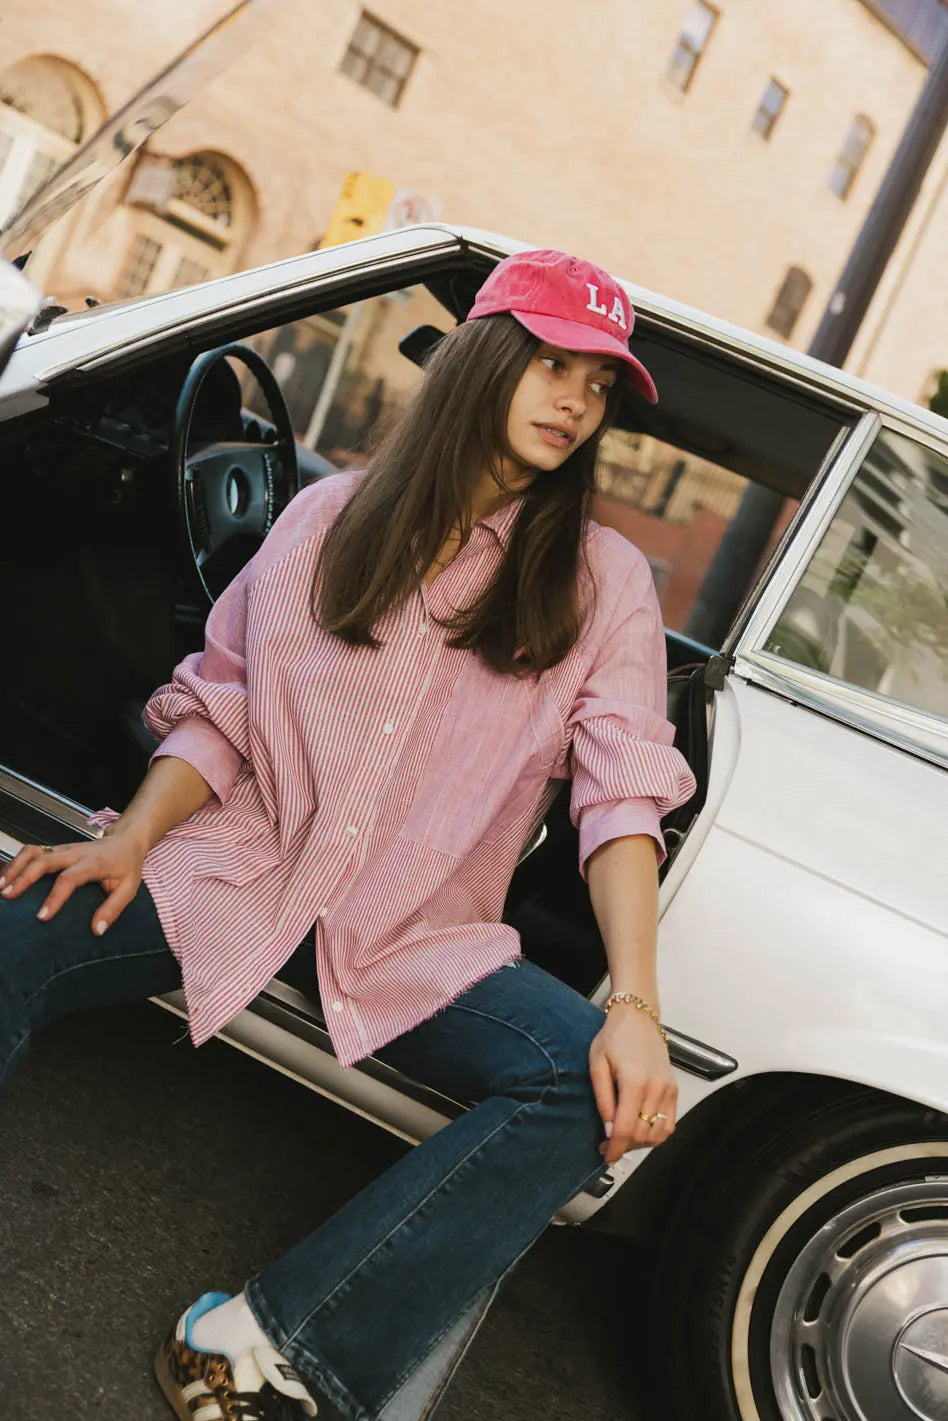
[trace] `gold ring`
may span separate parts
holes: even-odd
[[[639,1118],[641,1119],[651,1126],[659,1120],[664,1120],[669,1117],[664,1113],[660,1112],[650,1115],[648,1115],[643,1112],[639,1112]]]
[[[51,853],[55,852],[55,846],[47,845],[42,845],[41,848],[44,853]]]

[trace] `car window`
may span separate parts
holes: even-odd
[[[593,513],[597,520],[622,532],[647,555],[667,629],[691,634],[695,629],[692,614],[704,581],[719,550],[720,544],[752,481],[722,463],[696,455],[670,440],[619,429],[608,432],[603,438],[598,471],[598,495]],[[786,498],[757,562],[764,565],[799,504],[797,497]]]
[[[429,324],[444,332],[455,324],[451,315],[423,286],[411,286],[285,324],[250,338],[250,343],[268,360],[285,395],[297,437],[340,469],[362,467],[380,424],[388,414],[402,406],[421,381],[421,370],[398,350],[399,340],[419,325]],[[244,381],[256,414],[266,415],[265,407],[254,405],[253,381]]]
[[[878,436],[766,643],[766,651],[860,688],[941,717],[948,717],[948,458],[899,433],[885,428]]]
[[[666,628],[713,648],[721,647],[739,607],[755,583],[813,479],[819,474],[851,412],[835,406],[819,391],[807,391],[771,372],[755,368],[675,334],[653,329],[637,340],[636,351],[654,376],[660,396],[656,406],[637,398],[625,401],[618,428],[603,437],[595,518],[625,535],[645,553],[651,565]],[[748,495],[756,488],[771,492],[765,518]],[[736,519],[740,519],[735,537],[725,540]]]

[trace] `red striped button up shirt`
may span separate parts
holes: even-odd
[[[316,559],[327,530],[362,475],[344,472],[313,484],[292,500],[258,551],[218,599],[207,620],[204,652],[188,655],[145,707],[144,721],[161,742],[155,754],[177,756],[195,767],[214,792],[204,806],[166,833],[146,857],[143,872],[170,948],[180,962],[192,1038],[200,1045],[253,999],[315,925],[315,973],[337,1059],[348,1066],[433,1015],[481,978],[520,955],[519,933],[500,920],[509,884],[523,846],[564,778],[572,777],[570,814],[579,832],[579,871],[597,846],[617,836],[647,833],[665,856],[658,817],[689,798],[695,782],[665,718],[665,646],[657,600],[646,557],[616,531],[590,521],[587,548],[599,589],[598,610],[568,657],[534,681],[496,674],[470,650],[451,648],[432,617],[469,604],[496,573],[523,497],[474,524],[470,539],[444,571],[376,625],[382,647],[351,646],[316,623],[309,598]],[[91,821],[103,827],[117,816],[103,809]]]

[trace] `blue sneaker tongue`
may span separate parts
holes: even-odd
[[[220,1305],[230,1301],[230,1295],[223,1292],[206,1292],[189,1308],[185,1321],[185,1340],[188,1346],[197,1351],[205,1350],[198,1347],[193,1340],[192,1331],[193,1325],[204,1315]]]

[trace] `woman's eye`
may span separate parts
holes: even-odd
[[[560,370],[564,369],[562,360],[555,356],[551,355],[545,355],[540,357],[540,361],[552,370]]]
[[[613,387],[612,384],[600,381],[593,381],[593,389],[598,396],[605,397]]]

